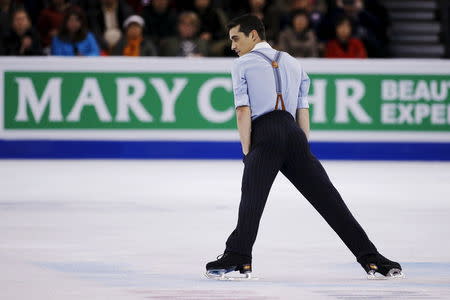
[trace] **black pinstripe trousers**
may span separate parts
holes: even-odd
[[[281,171],[322,216],[357,258],[367,254],[378,253],[376,248],[371,242],[366,234],[349,210],[340,195],[331,182],[326,172],[318,160],[314,157],[310,151],[306,136],[297,124],[291,114],[285,111],[276,110],[257,118],[252,122],[251,145],[250,151],[244,159],[245,166],[242,181],[242,192],[237,226],[226,242],[226,252],[232,252],[251,257],[253,245],[255,241],[260,221],[270,189],[278,172]]]

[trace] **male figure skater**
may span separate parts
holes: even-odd
[[[206,265],[206,276],[224,278],[225,273],[238,271],[250,277],[251,270],[252,248],[255,241],[261,216],[271,187],[278,171],[282,172],[322,216],[343,241],[370,276],[375,276],[375,272],[391,277],[403,276],[400,264],[389,260],[381,255],[352,215],[328,177],[320,162],[311,154],[307,138],[309,133],[309,114],[307,98],[310,80],[298,61],[287,53],[276,51],[265,40],[265,32],[263,24],[256,16],[244,15],[233,20],[228,24],[229,36],[232,42],[231,48],[239,55],[232,68],[232,77],[238,129],[244,155],[244,172],[242,180],[242,192],[237,226],[226,241],[226,248],[222,257]]]

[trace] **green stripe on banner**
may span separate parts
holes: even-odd
[[[230,129],[236,128],[230,73],[191,73],[175,72],[171,73],[89,72],[60,72],[6,71],[4,75],[4,131],[13,129],[22,130],[59,130],[78,129],[87,130],[134,129],[138,130],[155,129],[199,130]],[[316,74],[310,76],[312,80],[309,100],[311,104],[312,130],[343,131],[411,131],[446,132],[450,131],[450,75],[380,74]]]

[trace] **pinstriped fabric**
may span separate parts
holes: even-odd
[[[312,155],[305,135],[296,123],[291,114],[285,111],[273,111],[256,119],[252,124],[251,149],[244,161],[245,165],[242,180],[242,192],[237,226],[226,242],[226,251],[234,252],[243,255],[251,256],[253,245],[255,241],[263,212],[273,181],[280,170],[305,197],[322,216],[357,258],[367,254],[378,252],[349,210],[318,160]]]

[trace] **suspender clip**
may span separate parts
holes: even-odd
[[[281,102],[281,108],[284,112],[286,110],[283,98],[281,93],[277,93],[277,97],[276,101],[275,110],[279,110],[278,109],[279,102]]]

